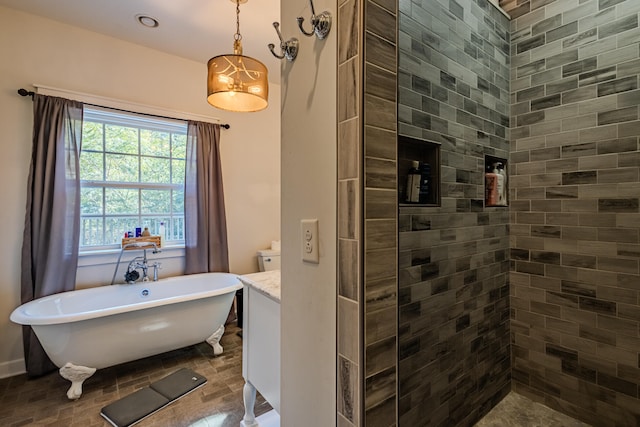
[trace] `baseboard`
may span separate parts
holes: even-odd
[[[4,362],[0,363],[0,379],[14,376],[22,374],[26,372],[25,366],[24,359],[18,359],[12,361]]]

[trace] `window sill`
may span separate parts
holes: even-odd
[[[120,254],[121,249],[108,249],[106,250],[102,250],[79,253],[78,267],[85,267],[108,264],[114,264],[118,261],[118,257]],[[150,251],[146,253],[149,259],[159,260],[163,259],[184,257],[184,245],[177,245],[175,246],[169,246],[161,248],[161,252],[154,254]],[[130,250],[123,253],[121,262],[126,260],[127,263],[134,257],[142,254],[142,250]]]

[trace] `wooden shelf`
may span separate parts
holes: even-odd
[[[122,238],[122,248],[127,244],[132,243],[140,243],[149,242],[149,245],[144,245],[133,247],[126,248],[125,250],[133,250],[148,249],[153,248],[152,243],[155,243],[158,250],[161,246],[161,236],[141,236],[143,237],[138,237]]]

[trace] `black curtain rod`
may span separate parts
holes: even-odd
[[[117,108],[110,107],[106,107],[99,105],[88,103],[83,103],[83,104],[92,106],[96,107],[107,108],[118,111],[154,117],[166,119],[171,119],[176,120],[176,117],[171,117],[152,114],[136,112]],[[21,88],[17,91],[19,95],[24,97],[28,96],[33,99],[35,92],[31,91],[27,91],[25,88]],[[230,124],[220,124],[220,128],[221,127],[225,129],[230,129]]]

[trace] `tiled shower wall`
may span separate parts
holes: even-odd
[[[510,173],[511,203],[511,290],[514,390],[597,426],[640,426],[640,270],[640,186],[639,115],[640,37],[638,0],[511,0],[500,2],[512,15],[511,66],[512,129]]]
[[[486,0],[400,0],[399,31],[399,130],[399,134],[439,144],[441,148],[441,207],[399,207],[399,394],[398,413],[400,426],[471,426],[510,390],[509,298],[508,285],[509,265],[508,208],[484,207],[484,156],[509,157],[509,20]]]

